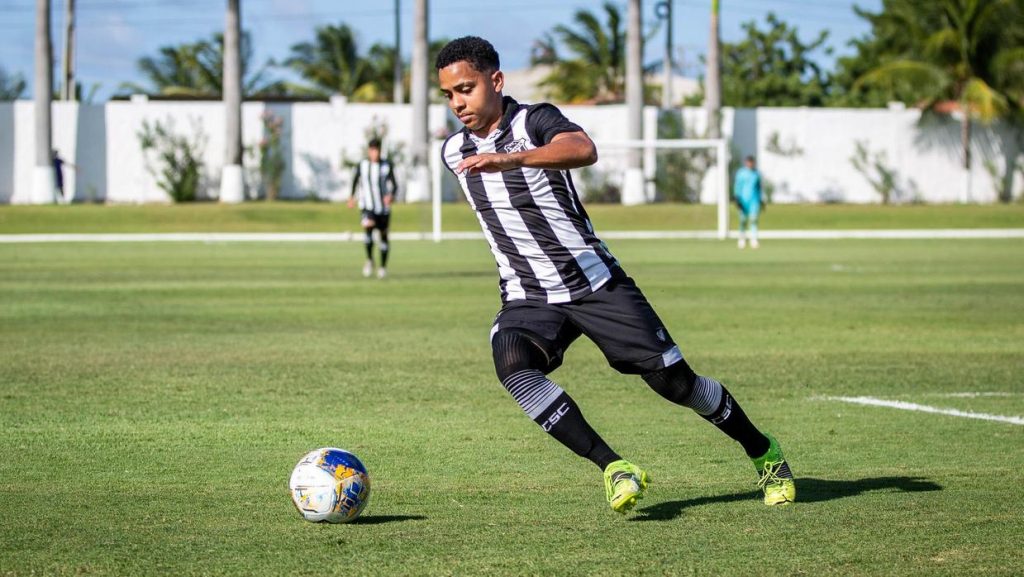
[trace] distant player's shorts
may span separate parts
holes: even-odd
[[[761,208],[761,202],[750,202],[748,203],[740,203],[739,206],[740,210],[743,214],[745,216],[756,220],[758,218]]]
[[[390,213],[378,214],[368,210],[363,210],[361,213],[361,226],[365,229],[377,229],[383,232],[387,232],[389,225]]]
[[[558,304],[535,301],[517,300],[506,303],[499,312],[491,331],[491,338],[501,329],[518,328],[537,336],[549,359],[548,373],[561,365],[563,352],[583,333],[596,344],[613,368],[624,374],[644,374],[662,369],[682,359],[682,355],[664,325],[633,280],[622,273],[595,292],[575,302]]]

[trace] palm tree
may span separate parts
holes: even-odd
[[[971,122],[973,117],[987,124],[1000,117],[1019,118],[1024,99],[1024,76],[1021,69],[1024,58],[1021,27],[1018,23],[1024,21],[1024,9],[1012,0],[939,0],[931,3],[913,3],[915,9],[892,10],[895,18],[905,17],[904,29],[918,40],[912,54],[883,64],[863,75],[855,85],[891,86],[910,83],[920,87],[926,96],[925,109],[942,112],[944,102],[954,101],[961,115],[961,144],[964,171],[969,175],[971,168]],[[969,200],[969,179],[961,200]],[[921,22],[935,24],[930,28],[921,30]],[[910,0],[892,0],[892,3],[910,3]]]
[[[122,83],[121,92],[168,96],[220,99],[223,83],[224,57],[224,34],[217,33],[209,40],[204,40],[173,46],[161,47],[157,56],[142,57],[136,65],[149,82],[149,86],[132,83]],[[272,63],[268,62],[252,73],[253,44],[249,32],[241,32],[239,39],[239,49],[242,78],[242,93],[247,98],[283,95],[289,92],[285,83],[267,79],[267,70]]]
[[[607,1],[603,6],[606,21],[602,22],[597,16],[588,10],[578,10],[574,16],[575,29],[559,24],[535,42],[532,50],[531,65],[548,65],[552,67],[551,73],[542,80],[540,84],[550,98],[560,101],[571,102],[593,101],[602,102],[622,102],[625,97],[626,32],[622,15],[617,5]],[[561,58],[558,49],[560,44],[572,54],[572,58]]]
[[[316,27],[314,41],[296,44],[291,47],[291,56],[284,62],[313,86],[304,88],[310,94],[327,97],[333,94],[338,94],[351,98],[361,97],[372,89],[365,87],[371,81],[373,74],[369,61],[360,56],[357,39],[351,28],[345,24]]]
[[[34,94],[35,128],[35,165],[33,181],[32,203],[46,204],[54,202],[55,181],[52,162],[51,139],[52,62],[52,49],[50,29],[50,0],[36,0],[35,67]]]
[[[245,195],[242,174],[241,104],[242,100],[242,75],[240,51],[240,19],[239,0],[228,0],[225,18],[225,28],[222,55],[222,89],[225,108],[225,156],[221,182],[220,201],[226,203],[234,203],[243,202]]]

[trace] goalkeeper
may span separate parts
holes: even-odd
[[[759,249],[758,230],[758,221],[764,199],[761,184],[761,176],[756,167],[756,162],[754,156],[747,156],[744,161],[744,166],[737,171],[734,181],[734,197],[739,210],[739,231],[738,248],[742,249],[746,247],[748,235],[751,249]]]

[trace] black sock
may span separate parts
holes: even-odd
[[[386,268],[388,260],[389,252],[389,245],[388,238],[387,234],[382,232],[380,242],[381,268]]]
[[[702,416],[731,438],[740,443],[748,456],[753,459],[764,455],[769,449],[770,441],[753,425],[740,406],[723,386],[720,404],[712,413]]]
[[[525,412],[549,434],[576,454],[590,460],[603,471],[609,464],[621,458],[611,449],[586,421],[577,405],[563,389],[548,379],[541,371],[534,369],[524,369],[507,376],[502,383]]]
[[[584,418],[578,406],[568,394],[563,392],[552,404],[534,420],[547,432],[553,437],[575,453],[591,461],[603,471],[610,463],[622,459],[603,440],[593,429]]]
[[[364,243],[365,247],[367,260],[372,261],[373,257],[373,247],[374,243],[372,235],[372,230],[366,230],[365,233]]]

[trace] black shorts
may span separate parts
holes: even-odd
[[[368,210],[363,210],[361,213],[361,218],[360,222],[363,229],[367,228],[380,230],[382,232],[388,232],[390,213],[378,214]]]
[[[682,359],[682,355],[664,325],[633,280],[624,275],[609,282],[599,290],[575,302],[560,304],[521,300],[506,302],[496,317],[491,333],[492,338],[501,329],[517,328],[530,332],[550,358],[547,373],[561,365],[563,352],[581,335],[585,335],[597,345],[613,368],[622,373],[631,374],[644,374],[662,369]]]

